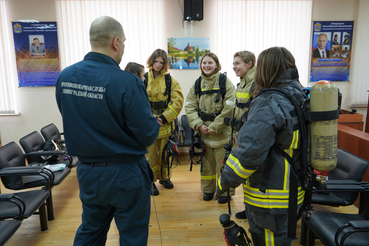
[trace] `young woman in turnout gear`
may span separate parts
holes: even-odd
[[[174,186],[170,179],[172,174],[170,168],[164,163],[162,163],[162,151],[166,144],[174,129],[174,121],[178,116],[183,107],[184,99],[180,85],[178,81],[168,74],[170,77],[171,82],[170,91],[166,91],[168,87],[166,84],[165,76],[168,71],[169,63],[167,53],[161,49],[157,49],[152,53],[147,62],[149,70],[146,83],[147,85],[147,92],[151,106],[151,113],[157,118],[160,128],[158,137],[154,144],[148,147],[150,162],[154,175],[152,195],[159,195],[159,192],[155,184],[156,180],[161,180],[158,182],[168,189],[172,189]]]
[[[234,103],[235,87],[227,77],[224,95],[219,93],[220,91],[219,81],[221,66],[218,57],[213,53],[205,53],[202,57],[200,64],[201,76],[201,91],[202,95],[196,95],[195,88],[196,83],[192,86],[188,95],[187,94],[185,109],[191,128],[200,133],[202,139],[206,146],[206,150],[203,159],[204,160],[201,174],[201,191],[204,193],[203,198],[206,202],[212,200],[216,190],[216,180],[220,175],[220,169],[223,165],[223,159],[225,155],[224,145],[228,143],[231,131],[230,127],[224,124],[224,117],[231,117]],[[227,198],[226,194],[217,201],[220,203],[227,203]],[[235,192],[232,188],[229,195],[233,196]]]
[[[236,101],[234,117],[235,121],[233,124],[236,129],[234,129],[234,140],[243,123],[242,116],[248,111],[250,100],[250,91],[252,87],[254,81],[255,69],[256,71],[255,63],[256,61],[255,56],[252,52],[246,51],[239,51],[234,54],[233,65],[233,69],[236,74],[236,76],[240,77],[240,81],[236,89]],[[236,213],[235,217],[239,219],[246,219],[246,214],[244,209],[243,211]]]
[[[221,176],[218,180],[216,199],[230,187],[237,187],[244,182],[245,205],[246,213],[254,245],[281,245],[286,242],[288,223],[289,192],[290,188],[289,181],[292,170],[288,161],[276,147],[282,149],[291,157],[298,153],[301,143],[299,131],[296,127],[298,120],[297,116],[291,114],[295,108],[291,101],[280,93],[274,91],[257,94],[265,88],[277,88],[304,94],[298,79],[298,73],[294,58],[288,50],[282,47],[273,47],[262,52],[258,58],[255,76],[255,87],[253,91],[253,99],[249,109],[247,120],[237,135],[237,143],[238,147],[233,149],[227,161]],[[304,191],[299,182],[298,189],[297,209],[301,207],[304,197]],[[263,190],[261,183],[269,174],[267,186]]]

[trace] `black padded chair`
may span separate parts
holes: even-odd
[[[62,137],[64,134],[64,133],[59,131],[55,124],[52,123],[40,129],[41,133],[45,140],[53,140],[51,139],[57,140],[61,143],[65,143],[64,139],[62,139]]]
[[[312,194],[312,204],[326,205],[335,207],[352,205],[357,199],[359,194],[363,195],[363,189],[358,189],[357,187],[361,182],[365,174],[368,167],[368,163],[367,161],[344,150],[338,148],[337,153],[337,164],[336,168],[328,172],[328,179],[326,182],[327,186],[334,187],[334,189],[342,189],[338,192],[329,191],[331,192],[314,190]],[[303,219],[301,222],[301,233],[300,244],[305,245],[307,238],[308,229]],[[360,199],[359,214],[363,212],[365,206],[364,199]],[[342,190],[352,188],[351,191],[346,192],[342,192]]]
[[[36,156],[41,156],[43,152],[35,152],[27,154],[23,154],[21,148],[14,142],[10,142],[0,148],[0,171],[11,169],[16,170],[21,169],[42,168],[49,172],[52,177],[51,185],[48,190],[50,191],[50,195],[47,199],[47,206],[48,220],[53,220],[54,218],[53,205],[51,191],[51,187],[58,185],[68,176],[70,172],[70,168],[66,167],[61,171],[56,172],[52,172],[46,168],[35,166],[26,166],[25,158],[29,155]],[[42,178],[38,176],[24,177],[18,175],[16,176],[11,176],[1,177],[3,183],[6,188],[12,190],[18,190],[31,188],[36,187],[45,186],[47,182]],[[53,152],[46,152],[49,153],[55,153]]]
[[[0,242],[9,239],[12,232],[18,223],[10,223],[2,220],[12,218],[22,221],[21,220],[28,218],[34,214],[38,213],[40,221],[41,231],[44,231],[48,229],[47,222],[47,218],[45,206],[45,203],[50,194],[53,178],[52,172],[42,167],[19,167],[17,168],[9,167],[0,169],[0,176],[5,187],[8,188],[3,181],[9,178],[18,178],[22,176],[39,176],[45,180],[45,185],[39,190],[30,190],[21,192],[6,194],[0,194],[0,236]],[[6,228],[8,223],[10,227]]]
[[[337,180],[341,181],[348,180],[353,180],[359,182],[361,182],[363,178],[368,167],[368,163],[367,161],[348,152],[339,148],[337,151],[337,164],[336,168],[328,172],[328,180]],[[359,192],[319,192],[321,193],[315,192],[312,195],[312,203],[314,204],[327,205],[336,207],[343,206],[348,206],[353,204],[357,200]]]
[[[35,163],[45,163],[45,160],[41,157],[42,155],[38,152],[42,151],[45,144],[45,141],[41,135],[41,134],[36,131],[33,131],[19,140],[19,142],[27,156],[27,160],[28,164]],[[72,166],[73,162],[73,157],[69,155],[64,151],[59,151],[61,157],[60,160],[53,162],[46,161],[50,164],[58,164],[63,163],[67,165],[67,166],[69,170]],[[57,180],[58,178],[59,177],[54,178]]]
[[[67,152],[67,148],[65,144],[65,140],[61,138],[64,134],[64,133],[59,131],[55,124],[52,123],[42,128],[41,129],[40,131],[45,141],[52,140],[56,140],[60,143],[63,144],[64,149],[63,150]],[[72,156],[72,167],[76,167],[79,162],[79,160],[77,156]]]
[[[4,245],[14,234],[18,229],[22,223],[23,215],[25,211],[25,207],[23,201],[14,196],[14,194],[0,194],[0,213],[5,209],[7,210],[11,206],[16,209],[18,209],[18,211],[15,217],[13,216],[6,216],[0,219],[0,245]]]
[[[181,139],[180,143],[177,145],[180,147],[189,147],[192,145],[193,141],[194,130],[190,127],[188,119],[186,115],[182,115],[181,118],[181,122],[178,126],[179,134],[179,139]]]
[[[369,201],[368,188],[365,197],[365,207],[363,213],[359,214],[348,214],[324,211],[309,211],[309,216],[307,216],[308,211],[303,213],[302,220],[307,229],[306,242],[300,244],[308,246],[315,246],[315,239],[318,238],[324,245],[333,246],[360,246],[369,245]]]

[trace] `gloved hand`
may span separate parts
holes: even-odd
[[[217,181],[217,189],[215,195],[215,200],[219,200],[218,199],[222,194],[226,192],[229,187],[227,186],[221,182],[221,177],[219,177],[219,179]]]

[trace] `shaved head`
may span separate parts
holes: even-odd
[[[122,25],[116,20],[114,18],[107,16],[101,16],[93,21],[91,25],[89,33],[90,37],[90,42],[92,50],[97,49],[102,49],[106,48],[110,45],[112,40],[116,37],[117,37],[121,40],[125,39]]]

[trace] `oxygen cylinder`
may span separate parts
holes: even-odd
[[[332,120],[322,121],[316,121],[311,123],[311,166],[315,169],[321,171],[329,171],[335,168],[337,163],[337,119]],[[335,84],[326,80],[317,82],[311,89],[310,96],[310,112],[316,112],[332,111],[338,109],[338,90]]]

